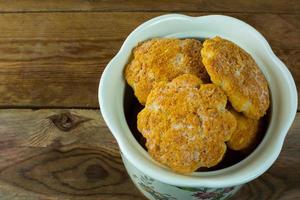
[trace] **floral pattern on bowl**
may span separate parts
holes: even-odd
[[[177,200],[177,198],[173,197],[169,194],[164,194],[157,191],[153,185],[154,179],[151,178],[145,175],[139,177],[136,175],[134,175],[132,176],[138,180],[137,182],[140,186],[142,188],[156,199],[159,200]]]
[[[233,187],[228,187],[230,188],[225,188],[209,189],[210,188],[197,189],[199,190],[192,195],[198,199],[216,200],[223,199],[228,199],[234,195],[230,192],[232,191],[236,188]]]
[[[128,172],[132,180],[137,187],[148,199],[153,200],[223,200],[228,199],[234,195],[241,187],[240,185],[238,186],[222,188],[210,188],[202,187],[198,188],[190,187],[181,187],[167,184],[154,179],[146,175],[137,169],[122,155],[123,161]]]

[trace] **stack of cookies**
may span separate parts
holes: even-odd
[[[202,167],[214,167],[224,158],[227,148],[237,151],[244,150],[252,146],[259,131],[259,119],[266,114],[270,103],[268,85],[266,80],[251,55],[232,42],[218,37],[204,41],[203,46],[200,41],[193,39],[157,38],[140,43],[134,50],[132,57],[125,69],[125,77],[128,83],[132,88],[137,99],[144,107],[137,117],[137,128],[146,140],[146,147],[149,153],[156,161],[179,173],[191,173]]]

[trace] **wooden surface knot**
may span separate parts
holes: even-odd
[[[49,118],[59,130],[66,132],[67,132],[75,128],[80,124],[88,121],[91,120],[91,119],[76,115],[69,112],[62,112],[64,113],[55,114],[51,116],[49,116]]]
[[[108,170],[105,170],[101,165],[93,164],[95,165],[91,165],[87,167],[85,171],[85,175],[88,179],[88,180],[92,181],[96,181],[98,180],[107,178],[109,175],[107,171]]]

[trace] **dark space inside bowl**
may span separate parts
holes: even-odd
[[[235,164],[239,162],[244,159],[253,152],[255,148],[259,145],[263,138],[267,129],[269,123],[270,113],[270,107],[269,110],[265,116],[261,119],[260,124],[260,130],[255,142],[255,144],[251,146],[251,148],[241,151],[235,151],[228,148],[226,152],[222,161],[217,165],[213,167],[209,168],[200,168],[196,171],[212,171],[226,168]],[[127,123],[132,133],[139,144],[147,151],[145,144],[146,140],[138,130],[137,127],[137,116],[140,111],[145,107],[140,104],[135,96],[133,90],[127,83],[125,88],[124,105],[124,110]]]
[[[135,98],[133,90],[127,83],[125,87],[124,100],[124,111],[126,120],[131,132],[140,145],[146,150],[145,144],[146,140],[138,130],[137,127],[137,116],[140,111],[144,108],[144,106],[140,104],[136,97]]]
[[[203,42],[207,39],[208,39],[210,38],[200,37],[177,37],[175,38],[184,39],[193,39],[198,40],[202,42]]]

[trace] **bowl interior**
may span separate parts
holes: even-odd
[[[217,165],[213,167],[209,168],[202,168],[198,169],[196,173],[207,171],[214,171],[223,169],[229,167],[238,163],[250,155],[261,142],[264,137],[269,125],[271,115],[272,101],[266,115],[260,119],[260,129],[256,139],[251,148],[241,151],[235,151],[228,148],[224,157],[222,161]],[[124,94],[124,110],[126,121],[131,132],[135,138],[138,143],[143,147],[144,151],[147,151],[145,144],[146,140],[138,130],[137,127],[137,116],[140,111],[145,107],[139,103],[137,99],[134,95],[133,89],[126,83]],[[202,42],[209,38],[203,37],[198,37],[201,36],[201,33],[195,33],[194,32],[195,36],[189,34],[188,37],[184,34],[178,34],[171,35],[166,37],[168,37],[185,39],[190,38],[196,39]]]

